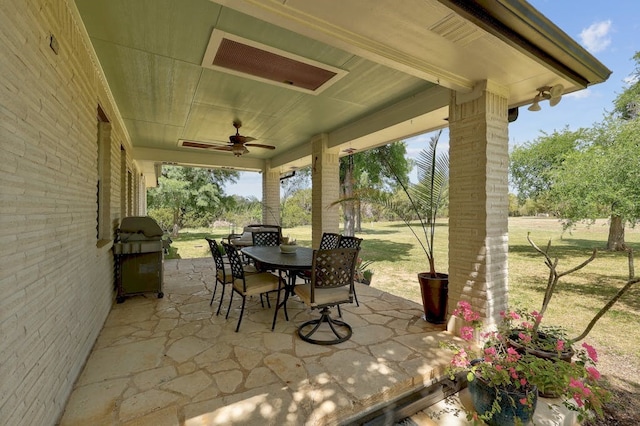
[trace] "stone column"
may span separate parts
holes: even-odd
[[[332,203],[339,199],[340,194],[339,187],[339,150],[335,148],[328,150],[328,135],[322,134],[313,137],[311,141],[312,147],[312,246],[316,249],[319,245],[323,232],[331,232],[335,233],[339,232],[339,206],[331,206]]]
[[[507,307],[508,299],[508,121],[508,89],[486,80],[470,94],[452,93],[449,111],[450,149],[449,236],[449,312],[452,312],[459,300],[470,301],[475,311],[479,311],[485,320],[485,327],[490,327],[500,321],[499,313]],[[458,331],[459,324],[449,323],[449,330]]]
[[[262,173],[262,223],[272,225],[281,225],[280,202],[280,176],[279,169],[272,169],[269,160],[266,160]]]

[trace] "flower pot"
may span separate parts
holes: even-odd
[[[437,324],[442,324],[446,322],[448,295],[448,274],[438,274],[434,278],[428,273],[421,273],[417,275],[421,291],[424,313],[424,319],[429,322]]]
[[[525,425],[529,423],[533,417],[537,403],[537,389],[534,387],[527,391],[518,389],[510,390],[493,386],[480,377],[475,376],[474,380],[468,382],[468,387],[474,409],[480,416],[485,415],[490,415],[489,419],[485,420],[485,424],[500,426],[521,424]],[[520,401],[527,398],[531,393],[533,401],[530,406],[529,403],[524,404]],[[499,411],[493,408],[496,402],[500,406]]]
[[[513,348],[522,354],[529,354],[541,359],[547,360],[551,362],[565,362],[570,363],[575,353],[573,349],[570,347],[560,352],[547,350],[533,346],[533,342],[527,345],[522,343],[518,335],[521,330],[515,330],[507,337],[507,342],[508,346]],[[546,398],[559,398],[563,393],[563,389],[548,386],[538,383],[540,386],[540,396]],[[543,332],[538,332],[539,339],[554,342],[558,339]],[[561,369],[557,368],[557,374],[560,374]]]
[[[512,347],[522,354],[527,353],[535,356],[539,358],[548,359],[555,361],[560,360],[567,362],[570,362],[575,353],[573,349],[570,347],[560,352],[560,354],[556,351],[552,351],[530,346],[533,344],[526,345],[522,344],[518,335],[521,330],[514,330],[512,332],[507,340],[508,345]],[[546,340],[558,340],[542,332],[538,332],[539,339]]]

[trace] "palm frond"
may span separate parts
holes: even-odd
[[[382,160],[389,173],[408,197],[412,215],[406,215],[406,207],[392,200],[391,194],[371,189],[361,190],[351,197],[343,198],[333,203],[332,205],[356,201],[365,202],[379,205],[399,216],[417,239],[429,262],[431,275],[435,275],[433,244],[435,235],[435,221],[440,207],[446,197],[449,177],[449,160],[448,153],[437,153],[437,146],[442,130],[430,138],[429,147],[421,151],[416,161],[418,183],[407,183],[388,161]],[[418,218],[422,236],[418,236],[415,225],[411,224]]]

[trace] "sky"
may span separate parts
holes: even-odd
[[[561,102],[552,109],[546,101],[540,103],[542,110],[537,112],[529,112],[526,107],[520,107],[518,119],[509,125],[509,145],[513,146],[533,141],[542,135],[542,131],[549,133],[567,127],[572,130],[590,126],[601,121],[607,112],[612,111],[614,98],[625,89],[635,68],[633,55],[640,50],[640,0],[529,0],[531,4],[611,70],[612,74],[606,81],[575,93],[563,96]],[[238,182],[225,188],[226,194],[252,195],[260,199],[262,187],[260,173],[243,172]],[[427,145],[431,134],[425,134],[407,140],[407,156],[414,158]],[[448,133],[444,132],[439,143],[440,149],[448,149]]]

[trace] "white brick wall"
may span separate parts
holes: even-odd
[[[453,310],[457,302],[462,299],[470,301],[476,310],[482,313],[488,326],[499,321],[499,312],[505,309],[507,304],[508,200],[508,133],[507,128],[508,94],[501,88],[488,83],[480,98],[458,105],[453,95],[450,108],[450,139],[449,248],[449,313]]]
[[[339,199],[339,154],[337,149],[328,149],[327,138],[327,134],[315,136],[311,141],[312,147],[312,241],[314,249],[319,246],[323,231],[324,232],[338,233],[339,229],[339,210],[338,206],[331,206],[332,203]]]
[[[268,160],[262,172],[262,191],[263,197],[262,201],[263,205],[262,212],[262,224],[281,225],[280,196],[280,175],[278,169],[274,169],[270,168],[270,163]]]
[[[129,146],[119,118],[111,102],[109,93],[93,62],[88,40],[77,24],[66,0],[4,0],[0,9],[0,159],[0,336],[0,425],[55,424],[63,409],[74,382],[81,370],[113,302],[113,260],[109,244],[98,247],[96,238],[97,114],[98,103],[103,107],[112,124],[110,191],[110,228],[115,229],[119,223],[121,208],[121,145]],[[144,211],[144,190],[135,193],[140,206],[134,206],[133,211],[139,214]],[[49,34],[54,34],[59,44],[59,55],[49,48]],[[133,172],[135,188],[140,188],[140,175],[129,158],[128,163]]]

